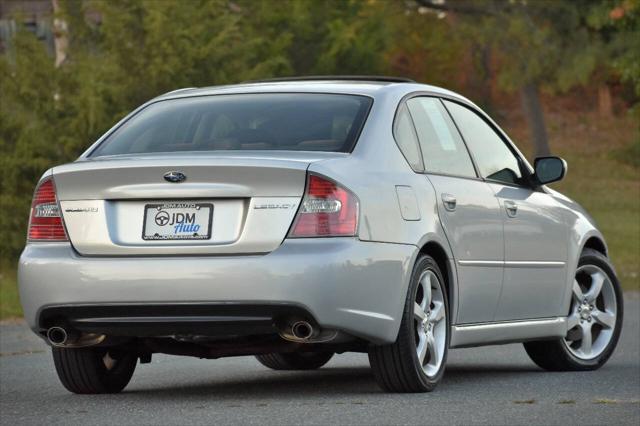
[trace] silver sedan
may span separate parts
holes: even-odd
[[[33,197],[27,244],[19,261],[20,296],[30,328],[50,344],[61,384],[74,393],[117,393],[127,385],[138,362],[147,364],[155,352],[209,358],[254,354],[263,365],[278,370],[320,368],[337,352],[367,351],[375,378],[383,389],[394,392],[430,392],[442,378],[449,348],[521,342],[533,361],[546,370],[594,370],[606,362],[616,346],[622,323],[622,293],[602,235],[581,206],[545,185],[564,178],[567,163],[556,157],[537,158],[533,168],[497,124],[470,101],[451,91],[394,78],[356,77],[259,82],[210,88],[177,90],[151,100],[124,118],[72,163],[54,167],[43,174]]]

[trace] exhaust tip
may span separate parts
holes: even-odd
[[[305,321],[297,321],[292,325],[291,329],[293,336],[299,339],[304,340],[310,339],[314,331],[312,326],[309,322]]]
[[[52,345],[64,345],[67,341],[69,337],[67,331],[61,327],[55,326],[47,329],[47,338]]]

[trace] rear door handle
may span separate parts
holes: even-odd
[[[442,195],[442,199],[445,209],[449,211],[453,211],[456,209],[457,201],[455,197],[453,195],[444,193]]]
[[[517,214],[518,207],[516,203],[513,201],[509,200],[505,200],[504,204],[506,209],[507,215],[510,217],[515,217]]]

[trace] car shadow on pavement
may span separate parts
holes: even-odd
[[[216,380],[215,370],[205,380],[201,377],[196,381],[166,386],[139,381],[124,391],[129,395],[143,395],[147,397],[154,397],[172,399],[214,395],[218,398],[228,398],[236,401],[239,394],[251,399],[277,396],[282,397],[295,398],[301,396],[325,396],[332,393],[362,395],[367,394],[379,394],[383,391],[377,386],[370,368],[366,367],[342,368],[326,367],[315,371],[266,371],[252,378],[242,377]],[[491,381],[498,382],[518,376],[527,376],[544,372],[534,366],[513,365],[509,366],[455,366],[447,367],[443,383],[439,387],[439,391],[446,391],[447,386]]]
[[[244,375],[236,379],[228,377],[220,380],[216,380],[216,372],[212,371],[211,375],[206,379],[178,385],[165,386],[154,384],[148,384],[139,382],[124,391],[128,394],[142,394],[146,396],[166,397],[173,400],[177,398],[188,398],[199,395],[216,395],[216,397],[228,397],[235,400],[239,394],[253,398],[268,397],[276,394],[280,396],[293,397],[301,395],[325,395],[333,391],[343,393],[353,393],[358,394],[379,392],[373,377],[370,368],[333,368],[328,367],[315,371],[266,371],[249,379]]]

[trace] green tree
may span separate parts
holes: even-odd
[[[65,59],[58,67],[44,45],[27,29],[20,29],[10,43],[8,52],[0,57],[0,164],[4,172],[1,182],[0,210],[13,213],[0,216],[0,233],[6,238],[1,247],[3,258],[14,259],[24,245],[30,200],[35,182],[47,168],[73,159],[119,119],[136,106],[164,92],[183,87],[217,85],[283,73],[290,69],[288,59],[279,46],[280,40],[258,37],[251,31],[245,31],[246,18],[225,0],[161,1],[144,1],[122,0],[116,2],[59,0],[57,17],[66,23],[68,45]],[[102,18],[100,25],[92,21],[90,12],[98,12]]]
[[[472,34],[464,32],[465,26],[458,25],[456,17],[452,14],[404,6],[400,13],[393,15],[390,21],[392,38],[389,49],[385,53],[392,74],[410,77],[417,81],[439,86],[467,93],[483,106],[490,109],[490,77],[487,62],[489,58],[487,43],[475,39]],[[471,67],[473,71],[465,68]]]
[[[289,68],[278,70],[280,76],[294,75],[298,76],[330,74],[337,75],[385,73],[388,68],[384,55],[391,42],[392,20],[404,12],[401,3],[381,0],[343,0],[299,0],[295,1],[249,0],[239,0],[237,4],[247,23],[246,27],[252,37],[270,39],[280,55],[284,54],[288,60]]]
[[[519,92],[539,155],[549,152],[539,91],[561,91],[589,82],[620,78],[636,89],[635,100],[640,96],[640,55],[636,55],[640,24],[640,0],[555,1],[504,0],[295,0],[162,0],[52,0],[55,7],[55,58],[28,30],[21,28],[0,57],[0,165],[4,173],[0,182],[0,211],[12,213],[0,215],[0,232],[5,238],[0,254],[4,258],[14,258],[23,246],[29,206],[34,184],[42,172],[51,166],[73,159],[130,110],[159,94],[181,87],[217,85],[278,76],[326,74],[394,74],[473,93],[486,108],[489,100],[493,72],[503,88]]]
[[[608,62],[609,67],[614,71],[620,74],[621,79],[631,84],[635,91],[636,95],[640,95],[640,56],[637,51],[640,38],[640,0],[603,0],[590,3],[590,7],[586,13],[586,21],[588,26],[599,38],[605,44],[607,56],[601,58],[601,62]]]
[[[585,23],[585,16],[590,9],[580,2],[536,1],[515,0],[507,2],[500,0],[451,0],[444,2],[436,2],[432,0],[416,0],[422,7],[458,15],[460,19],[455,23],[476,40],[491,46],[499,61],[497,73],[498,83],[505,89],[519,92],[537,156],[549,155],[550,151],[543,111],[540,100],[540,90],[564,91],[576,85],[582,85],[588,82],[601,59],[602,45],[593,35]]]
[[[7,213],[0,215],[0,234],[4,237],[0,249],[0,258],[12,258],[25,242],[25,225],[34,183],[52,162],[58,161],[64,158],[64,148],[57,144],[55,136],[60,129],[56,119],[59,113],[59,106],[55,99],[59,84],[53,61],[40,42],[31,33],[19,32],[13,41],[10,51],[0,59],[0,163],[3,174],[0,180],[0,210]]]

